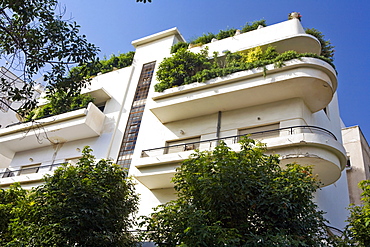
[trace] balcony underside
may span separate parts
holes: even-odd
[[[203,83],[195,83],[174,88],[169,89],[162,93],[157,93],[153,98],[154,102],[151,106],[151,110],[163,124],[164,123],[196,117],[211,114],[220,111],[226,111],[258,105],[270,103],[293,98],[302,98],[308,107],[312,112],[316,112],[326,107],[331,101],[337,86],[335,71],[326,63],[318,59],[312,58],[304,58],[301,60],[289,60],[283,68],[276,68],[272,65],[267,66],[267,77],[262,77],[263,69],[256,69],[239,72],[220,78],[216,78]]]
[[[102,129],[105,116],[94,104],[90,103],[88,107],[86,108],[38,120],[34,122],[25,123],[16,125],[0,130],[0,153],[7,157],[12,157],[17,152],[38,148],[60,143],[98,136],[99,136]]]
[[[173,187],[173,182],[172,184],[171,179],[174,177],[175,171],[166,171],[168,172],[156,173],[150,173],[148,174],[135,176],[135,177],[140,183],[144,184],[147,188],[152,189],[160,189],[169,188]]]
[[[268,153],[275,153],[281,155],[281,165],[284,165],[295,162],[302,165],[308,165],[313,167],[313,174],[318,176],[323,186],[329,185],[338,180],[346,164],[346,160],[345,151],[342,145],[332,137],[327,135],[312,133],[297,133],[299,134],[287,135],[264,139],[260,140],[268,146]],[[183,160],[187,159],[189,155],[193,151],[186,151],[175,154],[159,154],[156,152],[155,156],[151,156],[139,159],[135,164],[136,168],[141,172],[141,175],[135,176],[141,182],[150,189],[157,188],[164,188],[173,187],[170,179],[161,176],[167,173],[166,177],[173,173],[174,169],[166,169],[170,163],[180,164]],[[240,151],[240,145],[231,140],[224,140],[234,151]],[[209,147],[213,145],[204,145],[200,144],[200,150],[204,146]],[[151,172],[146,172],[149,168]]]

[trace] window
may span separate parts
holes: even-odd
[[[105,101],[103,104],[101,104],[97,105],[98,109],[102,112],[104,112],[105,107],[106,103]]]
[[[350,156],[347,156],[346,170],[351,170],[352,168],[350,158]]]
[[[118,158],[116,163],[126,168],[129,168],[131,161],[132,155],[134,151],[136,145],[136,141],[139,131],[142,117],[146,102],[146,99],[148,95],[151,82],[154,71],[155,66],[155,62],[151,62],[153,63],[144,64],[141,73],[140,78],[136,90],[125,131],[121,145]]]
[[[22,166],[20,172],[19,170],[19,175],[23,175],[28,174],[38,173],[39,169],[41,164],[39,163],[40,164],[35,164],[26,166]]]
[[[166,147],[167,145],[166,152],[164,152],[168,154],[170,153],[174,153],[192,150],[198,149],[200,145],[200,137],[193,137],[195,138],[181,139],[183,140],[168,141]]]
[[[245,135],[250,134],[250,138],[255,139],[263,139],[267,138],[278,137],[279,135],[279,130],[280,124],[278,123],[273,124],[255,127],[239,130],[239,135]]]

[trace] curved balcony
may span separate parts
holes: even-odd
[[[271,46],[276,47],[277,51],[281,53],[289,50],[293,50],[302,53],[313,53],[320,54],[321,50],[321,46],[319,41],[311,35],[306,34],[304,29],[298,19],[293,19],[287,21],[268,26],[227,38],[215,41],[215,42],[205,44],[204,46],[191,48],[190,51],[197,53],[207,45],[210,55],[217,51],[221,55],[225,50],[225,46],[231,52],[243,51],[258,46]]]
[[[0,130],[0,154],[10,158],[17,152],[43,147],[58,143],[62,143],[70,141],[99,136],[102,129],[105,116],[93,103],[90,103],[87,108],[84,108],[58,115],[49,117],[31,122],[23,123],[11,126]]]
[[[275,102],[295,98],[302,98],[305,103],[312,112],[316,112],[326,107],[330,102],[337,87],[336,72],[330,65],[320,59],[312,58],[304,58],[287,61],[282,68],[277,68],[273,65],[267,65],[267,74],[264,78],[262,68],[238,72],[224,77],[220,77],[212,79],[203,83],[194,83],[173,88],[168,89],[161,93],[154,93],[153,102],[150,109],[162,123],[186,119],[215,113],[219,111],[227,111]]]
[[[295,126],[290,127],[250,133],[250,137],[261,141],[266,144],[269,153],[276,153],[281,155],[281,165],[295,162],[302,165],[309,165],[313,167],[313,173],[317,174],[322,183],[322,186],[330,185],[340,178],[341,171],[345,168],[346,162],[346,157],[344,148],[337,140],[334,134],[327,130],[316,126]],[[237,135],[218,139],[206,140],[202,141],[144,150],[142,152],[142,158],[136,161],[135,166],[142,174],[137,176],[138,180],[149,188],[160,188],[155,185],[156,181],[161,188],[171,187],[170,178],[169,174],[174,174],[176,165],[187,159],[194,149],[205,150],[212,150],[217,144],[221,140],[225,141],[227,145],[236,151],[240,150],[239,140],[242,135]],[[166,178],[161,177],[167,174]],[[177,149],[177,152],[172,151]]]

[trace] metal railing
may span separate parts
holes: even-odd
[[[58,164],[53,164],[41,166],[25,168],[18,169],[16,170],[12,170],[8,168],[4,172],[0,172],[0,178],[14,177],[17,176],[31,174],[44,172],[48,172],[53,170],[53,169],[62,165],[66,163],[56,163]]]
[[[313,126],[291,126],[293,127],[288,127],[268,130],[248,133],[242,135],[238,135],[226,137],[186,143],[166,146],[157,148],[142,150],[141,157],[151,157],[170,153],[181,152],[190,150],[201,149],[211,149],[218,145],[220,139],[228,144],[233,144],[239,142],[240,138],[246,135],[250,135],[249,137],[253,139],[266,139],[275,137],[291,135],[303,133],[316,133],[324,135],[337,140],[336,136],[331,132],[321,127]]]

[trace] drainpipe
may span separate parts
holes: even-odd
[[[220,110],[218,113],[217,127],[216,134],[216,138],[218,139],[217,142],[217,146],[219,143],[220,136],[221,124],[221,117],[222,113]]]

